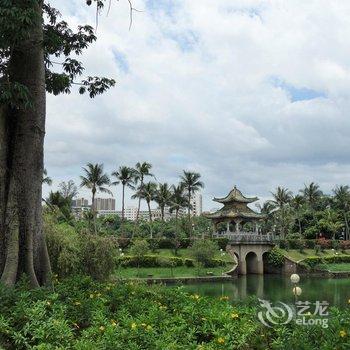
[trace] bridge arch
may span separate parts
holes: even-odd
[[[246,273],[249,274],[258,274],[259,272],[258,265],[259,267],[259,260],[256,252],[252,251],[251,251],[247,253],[245,257],[246,269]]]
[[[271,250],[272,245],[260,244],[253,244],[245,243],[247,244],[241,243],[229,243],[226,249],[229,254],[238,262],[237,266],[234,270],[238,275],[255,274],[264,274],[264,258],[266,267],[266,255],[265,253]]]

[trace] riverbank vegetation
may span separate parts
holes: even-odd
[[[329,318],[329,328],[326,330],[319,325],[309,326],[299,326],[292,322],[287,325],[276,325],[272,328],[265,327],[257,317],[258,304],[254,299],[245,304],[230,304],[227,297],[209,298],[187,293],[180,288],[168,288],[132,283],[97,283],[86,277],[78,277],[68,280],[55,280],[54,292],[43,289],[28,291],[21,285],[14,289],[0,288],[0,347],[4,349],[82,349],[86,350],[105,349],[175,349],[191,350],[205,349],[209,350],[226,349],[323,349],[349,349],[350,315],[348,307],[342,310],[332,308]]]

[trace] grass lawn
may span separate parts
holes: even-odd
[[[205,268],[200,268],[198,276],[198,269],[195,267],[190,267],[182,266],[180,267],[174,267],[171,272],[171,269],[167,267],[145,268],[140,268],[138,272],[138,268],[121,268],[116,271],[115,276],[125,278],[133,278],[162,277],[166,278],[171,277],[187,277],[208,276],[210,272],[215,276],[221,276],[222,272],[225,272],[231,269],[230,265],[225,267]]]
[[[294,261],[298,261],[303,260],[309,257],[322,257],[331,256],[335,254],[335,251],[330,250],[326,250],[322,252],[320,252],[317,256],[314,249],[305,249],[302,253],[298,250],[285,250],[281,249],[284,255]],[[348,250],[345,254],[340,251],[338,253],[339,256],[348,254],[350,253]]]
[[[334,263],[330,264],[325,264],[321,266],[326,270],[333,272],[350,272],[350,263]]]

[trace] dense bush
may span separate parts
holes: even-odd
[[[318,349],[322,350],[335,349],[345,350],[349,348],[350,313],[348,308],[342,310],[332,309],[329,318],[329,328],[325,329],[318,325],[312,326],[298,326],[293,322],[286,325],[277,325],[271,328],[266,327],[258,320],[257,313],[258,302],[253,300],[248,304],[232,304],[224,298],[209,298],[185,293],[182,288],[168,288],[160,286],[150,286],[127,283],[115,285],[109,284],[98,284],[87,278],[76,278],[75,280],[60,282],[55,285],[55,292],[40,289],[29,292],[22,288],[14,289],[0,288],[0,349],[21,350],[29,349],[124,350],[142,349],[147,350],[187,350],[254,349],[276,349],[283,350],[300,349],[309,350]]]
[[[267,259],[268,263],[275,267],[282,267],[285,259],[283,253],[276,247],[275,246],[272,250],[267,253]]]
[[[223,249],[221,250],[226,251],[226,248],[229,241],[229,239],[225,238],[214,238],[213,240],[219,247],[219,249]]]
[[[200,264],[205,267],[212,267],[210,264],[214,258],[215,254],[218,249],[218,248],[217,244],[212,241],[208,240],[204,240],[202,239],[200,240],[195,240],[189,250],[191,257],[199,264]]]
[[[85,234],[77,233],[74,228],[64,223],[60,224],[55,223],[50,217],[46,217],[44,227],[52,269],[53,272],[61,277],[70,276],[73,274],[86,274],[98,280],[106,279],[115,269],[118,252],[118,245],[117,240],[110,236],[98,236],[87,233]]]

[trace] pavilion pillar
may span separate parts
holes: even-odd
[[[240,229],[240,223],[241,221],[240,220],[236,220],[235,223],[236,228],[235,226],[236,233],[239,233]]]
[[[229,233],[230,233],[230,221],[227,221],[227,227],[226,232]]]

